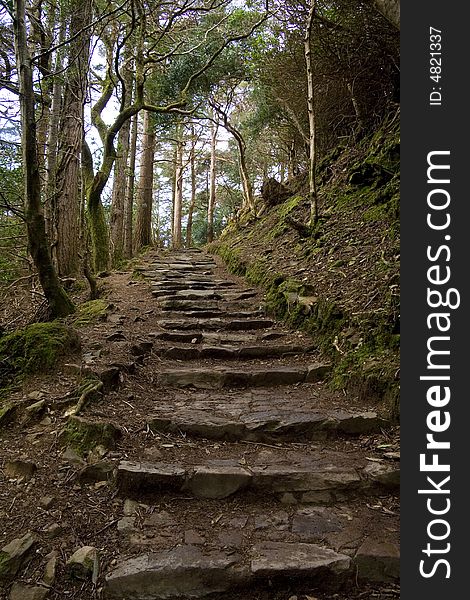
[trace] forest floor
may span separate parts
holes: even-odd
[[[399,523],[398,477],[399,429],[376,412],[375,402],[328,387],[329,360],[312,346],[312,337],[266,317],[264,291],[227,272],[221,260],[196,251],[171,254],[152,252],[143,257],[136,271],[116,271],[101,280],[102,311],[78,324],[82,348],[77,354],[63,357],[51,372],[29,376],[11,393],[7,403],[14,408],[8,423],[0,420],[0,522],[0,585],[9,542],[31,533],[27,549],[0,590],[0,599],[165,598],[213,592],[212,598],[228,600],[337,600],[398,598]],[[69,558],[81,547],[95,547],[100,561],[70,565]],[[81,394],[84,405],[75,416],[72,410]]]

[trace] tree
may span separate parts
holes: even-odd
[[[209,192],[207,216],[207,242],[212,242],[214,237],[214,214],[216,203],[216,163],[217,157],[216,153],[217,145],[218,124],[211,122],[211,147],[210,162],[209,179],[210,183]]]
[[[19,83],[21,118],[21,134],[23,155],[25,216],[30,251],[48,304],[51,318],[62,317],[67,315],[74,311],[74,306],[61,286],[50,255],[41,200],[41,185],[37,146],[35,103],[32,66],[27,43],[24,0],[15,0],[13,20],[17,69],[19,76]]]
[[[55,167],[55,188],[53,192],[53,209],[54,233],[53,244],[59,275],[75,276],[79,269],[79,255],[81,188],[81,160],[82,140],[84,133],[84,105],[87,92],[87,76],[89,59],[90,37],[86,30],[92,19],[92,0],[72,0],[70,8],[71,16],[69,34],[73,40],[69,43],[67,65],[59,124],[60,135],[57,151],[57,161]],[[51,153],[56,149],[51,148]]]
[[[304,39],[304,47],[306,67],[308,96],[307,94],[309,126],[309,165],[308,169],[309,197],[311,208],[309,225],[314,226],[318,220],[318,208],[316,178],[316,165],[317,159],[316,136],[316,113],[314,89],[314,78],[312,54],[312,40],[313,22],[316,10],[316,0],[310,0],[311,4],[308,13]]]
[[[153,120],[151,114],[147,111],[144,112],[143,128],[142,157],[137,198],[137,210],[135,232],[135,248],[137,252],[144,247],[152,244],[151,222],[152,218],[153,180],[154,171],[155,133]]]

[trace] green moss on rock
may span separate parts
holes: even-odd
[[[47,323],[36,323],[2,337],[0,341],[0,374],[4,375],[6,383],[12,380],[35,372],[47,370],[53,367],[59,358],[70,352],[75,351],[81,347],[77,331],[59,322],[55,321]]]
[[[113,449],[117,441],[122,435],[122,431],[117,427],[111,423],[107,422],[95,421],[83,417],[75,416],[70,417],[66,426],[62,433],[61,437],[62,441],[69,445],[82,457],[99,445],[109,449]]]
[[[81,327],[106,319],[109,303],[101,299],[96,299],[84,303],[77,307],[76,313],[73,315],[72,324],[76,327]]]

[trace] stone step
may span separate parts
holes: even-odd
[[[331,364],[318,363],[305,366],[289,366],[253,367],[249,369],[245,368],[213,367],[177,368],[162,370],[157,374],[157,381],[160,386],[191,387],[202,389],[212,389],[245,387],[249,388],[256,387],[270,387],[303,383],[313,383],[324,379],[331,371]]]
[[[388,462],[368,462],[363,455],[342,453],[323,450],[304,455],[297,451],[296,462],[280,461],[274,456],[255,455],[241,465],[239,460],[231,459],[208,460],[203,464],[168,463],[160,462],[156,463],[123,461],[117,467],[116,482],[118,493],[125,497],[154,497],[168,492],[190,494],[195,497],[216,500],[250,491],[262,497],[273,496],[285,502],[296,502],[314,504],[328,504],[347,501],[364,495],[369,496],[397,491],[399,484],[399,468]]]
[[[159,305],[162,311],[193,311],[191,312],[200,311],[213,311],[220,310],[217,301],[201,300],[172,299],[170,300],[159,301]]]
[[[209,280],[205,281],[181,280],[173,281],[175,280],[159,280],[157,281],[152,281],[151,284],[153,290],[166,290],[173,291],[181,289],[214,289],[233,290],[236,285],[236,283],[222,280]]]
[[[185,300],[207,300],[205,299],[214,300],[220,300],[224,297],[220,293],[213,290],[184,289],[171,291],[164,289],[162,290],[152,290],[152,295],[160,300],[160,302],[169,302],[180,299]]]
[[[232,318],[226,315],[226,320],[219,317],[215,318],[192,319],[191,321],[182,320],[178,314],[179,319],[164,319],[159,321],[159,325],[164,329],[178,331],[196,330],[199,331],[243,331],[268,329],[274,325],[274,321],[266,318],[246,318],[242,319],[236,318]]]
[[[189,310],[183,311],[173,310],[163,311],[165,316],[164,320],[187,320],[188,324],[188,328],[194,328],[194,325],[190,323],[194,319],[211,319],[223,321],[229,320],[231,321],[262,318],[263,314],[260,310],[246,311],[223,310],[220,308],[215,309],[197,310]],[[245,326],[241,326],[241,330],[243,330]],[[232,326],[236,327],[236,323]],[[222,330],[226,327],[222,326]]]
[[[308,550],[311,558],[317,554],[318,548],[344,554],[351,558],[358,580],[380,581],[389,583],[397,580],[399,573],[399,525],[396,510],[399,500],[390,494],[382,499],[384,508],[388,505],[387,511],[373,511],[361,500],[335,506],[318,506],[280,505],[275,501],[257,502],[255,498],[249,498],[242,504],[235,498],[213,501],[193,498],[190,511],[187,510],[187,501],[173,497],[170,510],[163,504],[142,504],[130,499],[125,499],[118,527],[121,547],[126,547],[134,554],[141,552],[161,553],[186,546],[199,547],[205,555],[218,552],[232,556],[236,552],[242,558],[237,569],[250,573],[252,561],[258,561],[265,548],[281,569],[287,571],[295,546]],[[270,570],[274,567],[274,563],[264,564],[265,568]],[[260,572],[258,562],[255,571]],[[306,568],[305,556],[302,565]]]
[[[276,393],[269,396],[264,392],[257,400],[256,389],[245,394],[229,395],[212,394],[208,399],[206,394],[196,393],[168,402],[158,400],[153,414],[147,418],[148,425],[154,432],[175,433],[181,432],[191,436],[202,437],[206,439],[235,441],[240,440],[263,442],[313,440],[321,440],[340,435],[357,435],[375,433],[387,427],[388,423],[374,412],[355,412],[340,410],[310,408],[309,403],[288,394]]]
[[[105,598],[113,599],[154,600],[173,598],[199,598],[227,593],[232,590],[242,590],[243,597],[247,598],[253,586],[267,587],[273,579],[303,579],[316,581],[317,586],[336,589],[344,584],[346,580],[352,576],[352,560],[346,555],[337,553],[319,545],[309,544],[288,544],[276,542],[267,542],[253,547],[246,565],[240,555],[232,551],[208,551],[194,545],[185,545],[155,553],[142,555],[125,560],[106,577]]]
[[[261,342],[267,342],[279,339],[286,336],[288,334],[280,332],[270,332],[262,334],[245,333],[237,335],[206,332],[203,333],[195,331],[191,332],[165,331],[164,332],[153,334],[153,338],[166,342],[189,343],[205,343],[213,346],[218,345],[251,344],[255,344]]]
[[[154,355],[169,359],[182,360],[202,360],[206,359],[227,360],[245,360],[253,358],[273,358],[307,353],[315,349],[314,347],[308,347],[297,345],[289,345],[271,345],[247,346],[243,347],[237,346],[213,346],[205,345],[198,347],[193,346],[189,347],[178,347],[162,348],[154,350]]]

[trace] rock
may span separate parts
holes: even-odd
[[[17,582],[12,586],[10,593],[9,600],[44,600],[50,590],[46,587],[25,585]]]
[[[89,484],[91,483],[111,481],[114,476],[114,466],[112,463],[101,461],[84,467],[78,474],[78,480],[80,484]]]
[[[74,466],[80,466],[84,464],[83,460],[73,448],[69,447],[67,447],[62,454],[61,458],[67,462]]]
[[[400,573],[400,554],[398,545],[391,542],[381,541],[368,537],[358,550],[355,557],[355,561],[358,571],[358,578],[376,582],[390,582],[398,580]]]
[[[124,561],[106,577],[105,594],[107,598],[119,600],[123,598],[151,598],[155,600],[177,597],[197,598],[216,593],[220,594],[230,589],[234,584],[241,583],[245,580],[245,573],[241,570],[235,568],[240,558],[235,554],[227,554],[219,552],[211,552],[203,553],[197,546],[186,545],[167,550],[143,555]]]
[[[204,537],[200,535],[197,531],[193,530],[189,530],[185,532],[184,536],[184,540],[185,544],[194,545],[198,545],[206,543]]]
[[[341,521],[332,513],[323,507],[309,508],[300,509],[294,516],[292,526],[292,532],[299,534],[303,537],[307,537],[322,538],[325,533],[335,532],[341,530]]]
[[[369,462],[364,468],[364,473],[371,483],[380,485],[388,489],[398,489],[400,485],[400,469],[392,463],[376,462]]]
[[[43,392],[39,390],[35,390],[27,394],[27,399],[30,400],[35,401],[39,401],[43,398],[44,394]]]
[[[43,577],[43,581],[47,586],[52,586],[55,580],[58,561],[58,552],[53,551],[46,556],[47,562],[45,568]]]
[[[48,510],[53,507],[56,503],[56,498],[54,497],[48,496],[44,496],[40,498],[39,502],[39,506],[45,510]]]
[[[61,438],[68,442],[79,454],[85,454],[100,445],[107,449],[114,449],[118,440],[122,437],[122,430],[113,423],[105,421],[99,421],[88,418],[77,416],[71,416],[68,421],[66,426],[61,435]]]
[[[58,523],[52,523],[51,525],[47,526],[44,530],[45,535],[49,538],[52,539],[59,537],[63,532],[64,531],[62,526]]]
[[[84,546],[77,550],[68,560],[65,568],[66,572],[70,577],[84,580],[91,579],[95,584],[98,578],[99,566],[99,557],[98,550],[92,546]]]
[[[284,531],[288,529],[289,525],[289,516],[285,511],[280,511],[275,513],[263,515],[258,515],[255,519],[254,528],[255,530],[270,529],[275,529],[280,531]]]
[[[291,190],[283,184],[279,182],[274,178],[270,177],[263,182],[260,192],[263,199],[268,206],[274,206],[282,203],[286,201],[292,194]]]
[[[125,335],[121,332],[116,332],[107,336],[106,339],[108,341],[125,341],[126,339]]]
[[[154,342],[148,341],[143,341],[136,344],[132,345],[130,349],[131,354],[135,356],[144,356],[148,354],[152,351],[153,343]]]
[[[12,421],[16,414],[17,410],[17,406],[12,404],[8,404],[0,408],[0,430]]]
[[[185,484],[183,489],[189,490],[196,496],[202,498],[218,499],[225,498],[246,487],[251,483],[251,474],[243,468],[234,466],[207,466],[203,465],[196,468],[193,474]]]
[[[254,575],[267,577],[280,576],[297,576],[301,573],[305,576],[316,577],[316,582],[320,583],[321,578],[329,579],[332,575],[336,577],[349,574],[352,560],[347,556],[313,544],[276,542],[261,542],[252,549],[251,571]]]
[[[124,534],[134,532],[135,528],[134,524],[135,518],[134,516],[125,516],[119,520],[117,524],[117,528],[119,532]]]
[[[243,543],[243,535],[241,531],[221,531],[218,535],[218,540],[222,547],[227,548],[237,548],[237,549],[241,547]]]
[[[11,479],[15,479],[25,481],[31,480],[35,473],[37,469],[37,465],[32,462],[20,460],[16,460],[12,461],[5,462],[4,472],[6,477]]]
[[[308,365],[308,370],[307,375],[305,381],[308,383],[314,383],[323,380],[327,375],[331,373],[332,369],[332,364],[328,363],[320,363],[316,364]]]
[[[27,424],[35,421],[39,421],[44,412],[46,408],[46,403],[44,399],[42,399],[32,404],[25,408],[24,416],[22,420],[22,424]]]
[[[125,516],[131,516],[136,514],[139,508],[139,504],[137,501],[130,499],[126,499],[124,502],[124,506],[123,511]]]
[[[29,559],[32,552],[37,543],[37,538],[33,533],[28,532],[21,538],[14,539],[0,550],[0,581],[9,579],[17,574],[24,562],[25,562]]]

